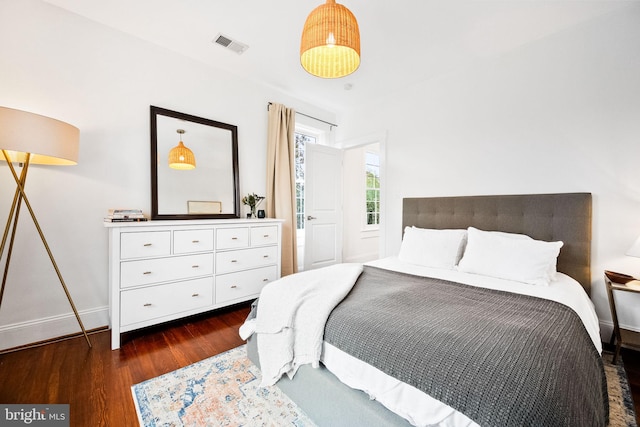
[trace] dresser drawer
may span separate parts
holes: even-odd
[[[278,246],[267,246],[269,247],[255,248],[241,250],[222,252],[216,253],[216,273],[219,274],[259,267],[277,263],[278,257]]]
[[[249,246],[249,227],[240,227],[238,228],[226,228],[218,229],[216,233],[216,249],[228,249],[245,248]]]
[[[138,232],[122,233],[121,238],[120,255],[121,259],[126,259],[146,257],[163,256],[169,255],[171,248],[171,231],[156,231],[154,232]]]
[[[174,254],[182,254],[207,251],[213,251],[214,247],[214,233],[213,229],[205,229],[201,230],[184,230],[174,231]]]
[[[181,256],[169,258],[161,258],[146,260],[127,261],[121,263],[121,288],[178,280],[213,274],[213,254],[201,254],[199,255]]]
[[[121,293],[121,325],[125,326],[158,318],[213,305],[213,277],[194,280],[125,291]]]
[[[277,279],[277,268],[275,265],[261,268],[216,276],[215,295],[216,304],[242,299],[246,299],[258,295],[264,286],[268,283]]]
[[[278,240],[278,226],[265,226],[263,227],[255,227],[251,228],[250,237],[251,235],[251,245],[252,247],[277,244]]]

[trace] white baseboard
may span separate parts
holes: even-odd
[[[599,321],[600,329],[600,333],[602,341],[606,343],[609,343],[611,339],[614,330],[613,323],[610,319],[605,321],[601,320]],[[640,333],[639,327],[622,324],[620,324],[620,328]]]
[[[600,334],[602,342],[607,343],[609,343],[611,337],[613,332],[613,323],[610,321],[604,321],[600,320],[599,325],[600,323]]]
[[[73,311],[65,314],[23,322],[0,326],[0,350],[12,348],[81,332],[81,330]],[[109,325],[109,310],[108,306],[104,306],[78,312],[86,330],[100,328]]]

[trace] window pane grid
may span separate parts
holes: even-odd
[[[296,226],[298,230],[304,230],[304,226],[305,222],[304,217],[305,210],[304,201],[305,193],[304,189],[305,173],[305,143],[317,143],[317,138],[311,135],[295,132],[295,154],[295,171],[296,193]]]
[[[379,225],[380,219],[380,161],[378,153],[366,152],[365,158],[366,200],[366,225]]]

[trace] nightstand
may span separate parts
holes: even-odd
[[[615,365],[622,346],[634,348],[640,351],[640,333],[628,329],[620,328],[618,320],[614,295],[614,291],[619,291],[636,293],[640,293],[640,287],[630,287],[625,284],[635,279],[633,277],[605,270],[605,281],[608,299],[610,307],[614,328],[611,343],[615,340],[615,351],[613,361]]]

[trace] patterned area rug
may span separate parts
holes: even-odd
[[[310,427],[315,425],[278,387],[260,388],[260,370],[247,359],[245,345],[133,386],[132,392],[140,423],[144,427],[193,426],[285,426]],[[605,352],[604,357],[610,403],[610,427],[637,426],[632,398],[621,357],[617,365],[611,364],[612,354]]]
[[[244,345],[180,369],[132,386],[133,397],[138,414],[140,425],[148,427],[189,426],[287,426],[308,427],[316,425],[277,387],[260,388],[260,371],[246,356],[246,349]]]
[[[618,358],[617,365],[612,365],[613,354],[609,352],[603,352],[603,357],[608,389],[610,408],[610,427],[637,427],[635,410],[633,401],[622,359],[621,357]]]

